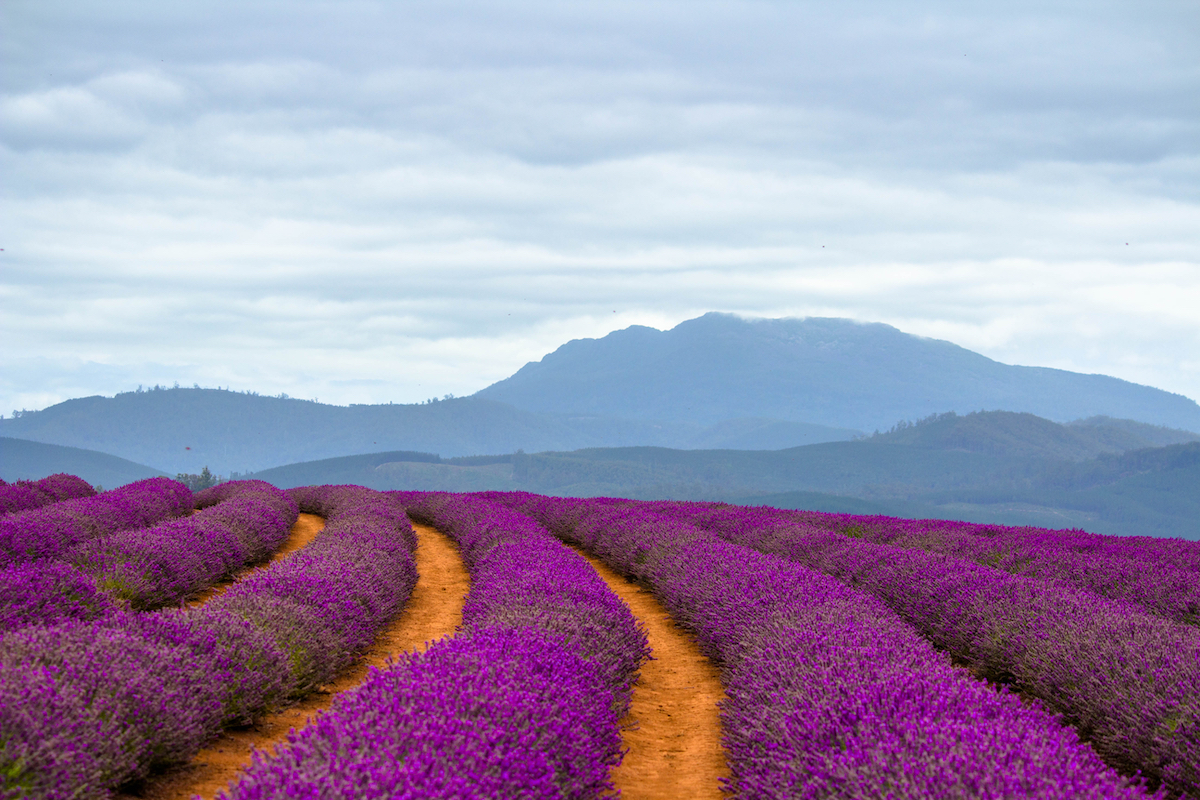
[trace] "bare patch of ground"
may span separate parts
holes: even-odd
[[[725,696],[718,669],[702,654],[690,634],[678,627],[650,590],[619,575],[598,560],[582,553],[608,585],[627,605],[646,628],[653,659],[644,664],[634,690],[623,738],[628,754],[610,776],[625,800],[716,800],[722,796],[720,779],[729,775],[722,743],[717,703]]]

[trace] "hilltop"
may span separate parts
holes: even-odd
[[[727,314],[710,313],[663,331],[637,325],[597,339],[574,340],[474,395],[530,411],[645,419],[669,419],[709,425],[737,417],[757,417],[871,431],[886,429],[901,420],[917,420],[938,412],[996,410],[1027,412],[1061,423],[1100,415],[1200,431],[1200,407],[1190,398],[1107,376],[1003,364],[949,342],[910,335],[885,324],[826,318],[745,319]]]

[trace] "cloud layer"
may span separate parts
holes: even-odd
[[[411,401],[480,389],[566,341],[636,323],[665,327],[711,309],[766,316],[847,316],[947,339],[1007,362],[1103,372],[1200,398],[1200,67],[1200,17],[1193,4],[1004,3],[970,9],[951,3],[352,3],[205,4],[203,9],[140,3],[13,3],[3,6],[5,83],[0,103],[3,226],[0,259],[0,409],[41,407],[68,397],[178,381],[348,402]]]

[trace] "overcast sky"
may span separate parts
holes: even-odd
[[[753,316],[837,316],[890,323],[908,332],[947,339],[1002,361],[1105,373],[1200,398],[1200,4],[1180,2],[701,2],[163,2],[3,0],[0,106],[0,410],[41,408],[67,398],[177,382],[344,402],[409,402],[478,390],[567,341],[639,323],[664,328],[713,309]]]

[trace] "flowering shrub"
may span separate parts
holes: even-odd
[[[0,570],[0,633],[31,625],[48,625],[71,619],[87,620],[94,619],[116,610],[117,606],[106,593],[99,589],[94,578],[65,563],[54,561],[11,565]]]
[[[328,675],[347,662],[363,644],[366,624],[379,625],[405,603],[415,580],[412,531],[399,507],[382,494],[366,490],[330,490],[337,498],[327,503],[328,523],[311,545],[240,579],[214,601],[198,607],[145,612],[115,611],[93,620],[69,620],[53,626],[30,626],[0,636],[0,797],[74,798],[96,796],[159,765],[186,760],[225,724],[249,722],[266,708],[313,685],[313,675]],[[343,626],[342,611],[370,608]],[[339,605],[330,604],[332,584],[340,582]],[[305,581],[295,564],[304,563],[313,577]],[[202,513],[217,513],[224,503]]]
[[[876,543],[796,521],[789,513],[763,508],[700,508],[691,504],[655,504],[649,509],[674,519],[694,521],[727,539],[811,567],[877,597],[934,643],[990,679],[1015,686],[1040,700],[1086,734],[1091,746],[1111,764],[1140,772],[1174,792],[1200,790],[1200,711],[1194,690],[1200,679],[1200,630],[1145,613],[1143,608],[1055,582],[1014,575],[943,554]]]
[[[65,500],[95,496],[96,492],[92,486],[79,477],[63,473],[59,473],[36,481],[18,481],[13,484],[0,482],[0,515],[38,508]]]
[[[685,509],[698,520],[709,515],[716,520],[734,513],[743,525],[750,519],[757,528],[774,528],[798,525],[825,529],[873,542],[955,556],[1016,575],[1042,579],[1086,590],[1105,598],[1131,602],[1152,613],[1180,622],[1200,625],[1200,543],[1180,539],[1104,536],[1077,530],[1052,530],[1028,527],[1011,527],[942,520],[913,520],[884,517],[770,509],[746,509],[719,504],[689,503],[666,503],[653,505]]]
[[[58,502],[42,508],[0,516],[0,565],[55,557],[77,544],[117,531],[146,527],[184,514],[192,510],[193,496],[185,486],[166,478],[151,478],[93,496]]]
[[[749,798],[834,797],[941,797],[1139,798],[1146,793],[1105,766],[1071,729],[1063,727],[1053,716],[1003,690],[998,692],[958,669],[880,601],[797,564],[734,544],[684,521],[631,504],[491,494],[541,521],[559,536],[589,550],[619,572],[648,584],[680,624],[694,631],[704,651],[722,667],[727,693],[722,714],[732,796]]]
[[[263,482],[227,483],[217,505],[207,505],[200,512],[152,527],[119,531],[77,544],[59,556],[59,561],[46,560],[0,568],[0,632],[32,624],[52,624],[67,619],[93,619],[114,608],[124,606],[145,610],[178,603],[249,564],[259,562],[275,551],[286,538],[299,513],[295,503],[281,491]]]

